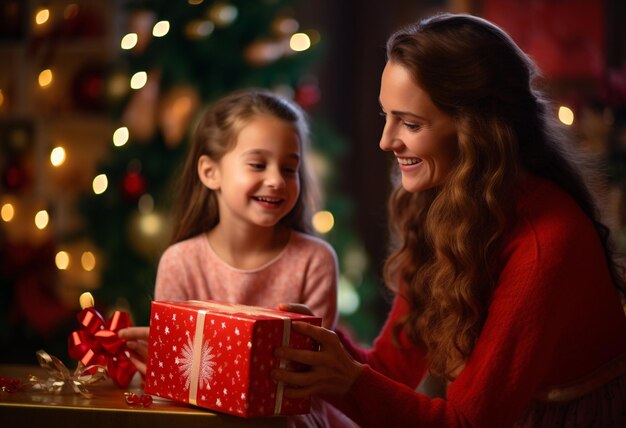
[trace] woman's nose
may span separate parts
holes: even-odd
[[[380,138],[379,145],[380,149],[384,151],[393,151],[396,146],[397,146],[399,141],[396,139],[388,125],[385,125]]]

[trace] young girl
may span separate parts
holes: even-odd
[[[382,73],[379,99],[385,122],[379,147],[395,155],[399,182],[390,199],[390,226],[398,245],[385,264],[386,280],[396,295],[390,316],[371,350],[360,349],[341,334],[296,322],[292,329],[313,337],[320,345],[320,353],[278,348],[275,355],[311,366],[305,374],[276,369],[274,379],[295,386],[284,391],[289,396],[319,395],[329,400],[363,427],[626,427],[626,319],[623,306],[626,284],[587,180],[594,176],[577,161],[577,149],[559,132],[554,111],[536,88],[534,65],[505,32],[485,20],[467,15],[440,14],[398,31],[387,42],[387,63]],[[428,371],[449,381],[445,399],[429,397],[414,390]]]
[[[173,244],[164,252],[159,263],[156,281],[155,300],[211,299],[226,302],[276,308],[280,302],[295,301],[309,305],[315,314],[323,318],[323,326],[333,328],[337,319],[337,260],[333,249],[326,243],[310,234],[310,211],[314,206],[315,189],[304,158],[307,148],[307,125],[301,109],[287,100],[265,91],[247,90],[237,92],[218,101],[207,111],[197,127],[181,178],[174,224]]]
[[[246,90],[236,92],[219,100],[208,109],[197,127],[180,181],[174,220],[175,228],[172,243],[162,255],[158,267],[155,290],[155,300],[170,301],[213,299],[218,301],[276,308],[282,302],[297,302],[308,305],[328,329],[334,328],[337,320],[337,291],[338,265],[336,255],[331,246],[310,234],[310,211],[315,205],[315,189],[305,161],[308,141],[308,128],[302,111],[289,101],[264,90]],[[327,414],[332,418],[333,409],[313,399],[311,414],[289,417],[289,426],[307,427],[328,425]],[[138,355],[146,358],[148,327],[135,327],[122,330],[119,334]],[[133,359],[140,372],[145,374],[145,362]]]

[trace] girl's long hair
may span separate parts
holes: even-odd
[[[468,15],[441,14],[400,30],[391,36],[387,45],[388,61],[403,66],[412,74],[414,81],[428,93],[437,107],[455,118],[458,129],[458,165],[441,188],[411,194],[398,185],[389,200],[389,221],[392,239],[392,252],[385,265],[385,278],[388,286],[408,299],[411,309],[409,314],[397,327],[404,330],[412,341],[428,351],[432,373],[452,379],[472,351],[484,324],[489,303],[501,267],[497,265],[503,235],[514,208],[514,193],[523,171],[551,180],[571,195],[594,224],[603,246],[614,284],[623,295],[626,288],[621,269],[615,261],[607,227],[600,222],[600,216],[589,186],[583,179],[590,174],[557,123],[550,105],[535,86],[537,71],[533,63],[501,29],[485,20]]]
[[[299,169],[300,193],[293,209],[279,223],[292,229],[311,234],[310,217],[318,202],[319,195],[317,185],[307,163],[307,154],[309,142],[309,133],[307,121],[304,113],[296,104],[278,95],[266,90],[253,88],[236,91],[218,100],[207,109],[197,125],[176,189],[171,243],[175,243],[208,231],[219,222],[219,213],[216,193],[203,185],[198,176],[197,167],[199,158],[205,154],[217,162],[228,152],[233,149],[238,135],[242,128],[259,115],[271,115],[292,125],[300,140],[302,157]]]

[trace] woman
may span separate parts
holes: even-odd
[[[483,19],[466,15],[441,14],[396,32],[387,42],[388,61],[381,78],[380,103],[386,122],[379,147],[396,155],[401,183],[390,198],[390,225],[397,245],[385,265],[386,280],[396,297],[388,319],[372,350],[359,349],[340,333],[294,322],[294,329],[319,341],[321,350],[317,353],[278,348],[275,355],[312,366],[307,373],[274,370],[273,379],[292,385],[286,393],[293,396],[320,395],[336,406],[363,427],[398,426],[626,426],[626,320],[622,300],[626,287],[621,269],[615,261],[608,230],[600,221],[589,181],[591,177],[554,121],[554,113],[535,87],[537,72],[532,62],[501,29]],[[432,399],[414,391],[427,372],[449,379],[446,399]],[[283,305],[283,310],[305,310],[292,305]]]

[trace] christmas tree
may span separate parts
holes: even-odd
[[[96,302],[109,308],[129,310],[139,325],[147,323],[153,292],[158,258],[168,243],[170,232],[171,193],[197,114],[209,103],[228,92],[245,87],[263,87],[292,98],[310,113],[315,167],[323,183],[325,209],[315,216],[314,226],[333,245],[339,256],[341,273],[340,288],[340,307],[345,321],[352,325],[360,338],[370,339],[381,320],[362,312],[368,301],[377,298],[377,286],[369,277],[367,259],[357,236],[350,226],[350,217],[354,215],[349,198],[337,189],[333,163],[346,152],[346,145],[315,107],[321,95],[312,68],[323,52],[324,40],[315,29],[300,29],[290,0],[233,0],[229,2],[152,0],[130,3],[127,13],[127,29],[120,42],[125,53],[109,72],[108,97],[119,126],[113,135],[114,147],[105,162],[100,165],[93,183],[93,192],[86,194],[81,203],[81,210],[86,220],[85,232],[98,249],[97,259],[102,269],[101,287],[95,291]],[[130,81],[130,91],[116,90],[115,82]]]

